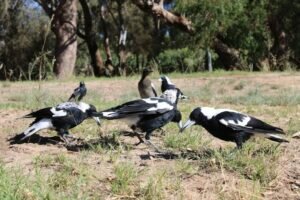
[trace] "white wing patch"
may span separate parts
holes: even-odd
[[[152,107],[148,109],[147,110],[147,111],[151,111],[164,110],[172,110],[174,107],[168,103],[166,102],[159,102],[161,103],[157,103],[156,107]]]
[[[51,108],[50,112],[51,111],[53,114],[52,118],[53,117],[60,117],[67,116],[67,112],[63,110],[56,110],[56,109],[55,107]]]
[[[114,117],[118,115],[116,112],[102,112],[102,115],[105,117]]]
[[[226,126],[230,125],[229,124],[241,126],[249,128],[250,128],[252,127],[248,127],[246,126],[251,119],[250,117],[246,116],[244,117],[243,117],[242,121],[236,120],[237,121],[231,120],[227,120],[227,121],[224,119],[219,120],[220,122],[221,123],[225,125]]]
[[[206,116],[208,120],[219,114],[223,112],[230,112],[242,114],[243,113],[238,112],[234,110],[226,109],[217,109],[210,107],[201,107],[201,112]]]

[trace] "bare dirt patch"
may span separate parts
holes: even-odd
[[[69,151],[60,143],[43,145],[32,143],[9,145],[6,139],[25,129],[31,120],[15,119],[28,113],[31,109],[10,108],[6,109],[2,107],[0,114],[0,159],[6,167],[20,167],[26,174],[32,172],[36,167],[36,158],[42,156],[58,156],[62,155],[68,159],[79,160],[83,159],[93,172],[90,182],[90,191],[99,192],[104,199],[143,199],[147,193],[147,187],[163,187],[160,194],[162,199],[296,199],[300,200],[300,139],[291,139],[291,143],[279,147],[283,151],[274,170],[278,170],[277,177],[263,188],[256,189],[257,182],[245,178],[234,172],[223,169],[208,170],[198,167],[201,165],[200,161],[181,158],[169,159],[153,156],[155,153],[145,145],[134,146],[138,138],[119,136],[117,140],[117,148],[103,148],[99,150],[92,147],[88,147],[79,151]],[[230,92],[234,95],[246,93],[243,89],[234,90],[234,86],[243,81],[248,88],[252,85],[260,85],[269,89],[270,94],[276,94],[277,88],[292,88],[296,91],[300,91],[300,75],[277,74],[251,75],[239,75],[219,77],[210,77],[172,78],[173,82],[191,97],[189,102],[180,103],[180,107],[185,110],[184,115],[184,121],[193,107],[211,103],[201,97],[193,95],[193,91],[201,89],[204,85],[209,84],[210,90],[220,90],[220,95]],[[126,80],[107,80],[87,80],[88,93],[85,101],[97,102],[98,99],[107,103],[137,98],[138,93],[136,88],[139,77]],[[42,86],[37,83],[9,83],[9,86],[0,88],[1,95],[0,100],[3,105],[14,101],[17,104],[22,104],[18,98],[14,99],[16,95],[24,94],[28,91],[36,90],[40,87],[59,102],[62,98],[66,100],[78,83],[74,82],[43,82]],[[214,105],[230,107],[236,109],[249,110],[255,113],[260,113],[263,119],[276,123],[276,119],[285,130],[291,129],[290,119],[299,120],[299,111],[293,109],[299,109],[299,105],[292,107],[276,107],[265,106],[269,113],[255,110],[256,106],[248,108],[242,105],[223,103],[219,100],[215,100]],[[124,162],[132,162],[138,173],[135,182],[131,185],[133,192],[128,195],[111,193],[113,183],[116,178],[115,167]],[[116,129],[129,130],[125,124],[117,122],[103,122],[102,131],[103,136],[111,136]],[[203,136],[211,141],[211,147],[217,149],[227,146],[234,146],[207,135]],[[156,132],[152,141],[164,149],[163,136]],[[283,115],[277,116],[272,113],[278,113],[277,109],[283,111],[288,108],[294,111],[287,114],[288,119]],[[52,131],[43,131],[38,134],[45,136],[55,136]],[[41,168],[47,173],[56,169],[52,165]],[[149,181],[151,177],[162,177],[162,183]],[[83,138],[82,129],[73,129],[73,133]],[[177,163],[181,160],[189,162],[186,168]],[[106,107],[100,102],[97,106],[100,110]],[[90,138],[99,138],[100,130]],[[159,91],[159,82],[154,78],[155,85]],[[92,123],[82,125],[87,129]],[[108,142],[107,146],[116,144]],[[188,172],[190,166],[192,172]]]

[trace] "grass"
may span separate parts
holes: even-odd
[[[277,147],[276,144],[265,139],[255,139],[248,141],[241,151],[233,151],[233,146],[209,136],[203,128],[193,127],[179,135],[177,124],[171,123],[164,127],[166,135],[152,136],[154,143],[171,151],[183,153],[177,158],[168,160],[160,158],[142,159],[139,154],[154,153],[143,145],[136,147],[132,145],[136,140],[120,135],[120,130],[126,127],[123,123],[103,121],[101,128],[97,127],[93,120],[88,120],[70,131],[75,136],[85,139],[84,145],[76,152],[66,151],[62,148],[25,144],[18,146],[14,155],[24,155],[24,164],[14,161],[9,166],[0,162],[0,199],[123,199],[188,199],[192,193],[198,195],[193,199],[263,199],[262,193],[268,190],[269,184],[277,178],[280,159],[284,156],[282,146]],[[257,117],[282,128],[290,135],[300,130],[300,125],[298,109],[300,101],[299,88],[282,86],[274,83],[267,83],[263,84],[251,78],[264,75],[254,73],[217,71],[213,73],[199,73],[184,75],[190,81],[182,81],[182,74],[170,74],[172,81],[181,83],[180,87],[186,95],[190,97],[188,101],[179,102],[179,109],[182,113],[184,122],[188,117],[189,113],[197,106],[211,106],[221,108],[229,108],[241,111]],[[28,111],[57,104],[63,100],[68,98],[69,94],[63,86],[70,87],[71,92],[77,85],[79,80],[85,80],[88,87],[88,94],[85,98],[86,102],[95,104],[99,111],[136,98],[137,98],[136,84],[139,77],[133,76],[129,78],[98,79],[81,77],[58,83],[56,81],[42,82],[39,89],[38,83],[32,82],[15,83],[9,82],[2,82],[2,94],[0,108],[6,114],[8,109],[12,111],[26,110]],[[0,129],[2,135],[14,132],[17,126],[21,129],[24,125],[19,121],[5,121]],[[152,75],[155,82],[157,74]],[[109,87],[115,90],[105,90]],[[30,150],[39,150],[34,153]],[[283,75],[288,76],[289,72]],[[120,82],[121,86],[116,84]]]
[[[132,196],[134,191],[133,190],[131,186],[135,183],[136,178],[138,174],[138,173],[133,164],[131,163],[126,162],[124,163],[119,163],[115,166],[114,171],[115,177],[112,181],[111,186],[111,191],[115,194],[128,196]]]

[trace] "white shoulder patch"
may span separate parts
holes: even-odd
[[[223,112],[229,112],[238,113],[242,114],[241,113],[234,110],[226,109],[217,109],[210,107],[201,107],[201,112],[208,118],[206,119],[210,119],[219,114]]]
[[[141,99],[147,103],[152,104],[157,104],[158,102],[158,100],[156,99],[151,98],[147,98],[145,99]]]
[[[174,107],[168,103],[166,102],[161,102],[157,104],[156,107],[152,107],[148,109],[147,110],[147,111],[151,111],[164,110],[172,110]]]
[[[67,112],[63,110],[56,110],[55,106],[54,108],[53,106],[50,110],[53,114],[52,118],[53,117],[60,117],[67,116]]]

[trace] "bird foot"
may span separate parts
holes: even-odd
[[[162,154],[167,152],[165,151],[164,151],[155,146],[150,140],[147,140],[143,142],[148,146],[152,147],[155,151],[155,152],[159,153],[163,153]]]

